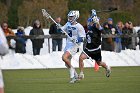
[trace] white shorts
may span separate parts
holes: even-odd
[[[4,86],[3,77],[1,69],[0,70],[0,88],[3,88]]]
[[[67,43],[65,48],[64,51],[65,53],[67,51],[68,52],[72,55],[75,55],[77,53],[78,47],[78,46],[72,43]]]

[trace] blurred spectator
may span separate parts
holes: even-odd
[[[101,45],[102,49],[102,50],[109,51],[113,51],[112,44],[113,46],[112,37],[107,37],[109,38],[102,38],[102,47]],[[103,29],[103,34],[107,35],[112,34],[112,33],[108,26],[108,23],[104,23],[103,25],[104,31]]]
[[[56,51],[56,47],[58,46],[58,51],[61,51],[62,49],[62,38],[58,39],[54,38],[52,38],[52,51]],[[60,28],[54,23],[50,26],[49,34],[52,35],[53,34],[57,35],[61,35],[62,33]],[[62,18],[58,17],[55,19],[56,23],[60,25],[61,19]]]
[[[132,45],[132,49],[135,50],[136,50],[137,42],[137,37],[132,37],[132,43],[131,41]],[[129,22],[130,28],[131,30],[132,28],[132,34],[134,35],[138,34],[137,33],[133,26],[133,23],[129,21],[128,24]]]
[[[31,39],[32,43],[33,51],[33,55],[39,55],[40,53],[41,48],[43,47],[44,39]],[[44,33],[41,27],[40,21],[39,20],[35,20],[35,22],[33,24],[33,28],[30,32],[30,35],[44,35]]]
[[[104,26],[104,30],[103,34],[111,34],[111,35],[115,34],[116,30],[116,29],[113,23],[113,19],[112,18],[108,18],[106,23],[104,23],[103,28]],[[111,37],[107,38],[106,39],[104,38],[102,42],[102,50],[113,51],[114,51],[114,38]],[[107,43],[108,43],[108,44],[107,45]]]
[[[140,51],[140,28],[137,33],[139,38],[139,43],[138,41],[139,49]]]
[[[114,35],[116,31],[116,28],[114,24],[113,23],[113,19],[112,18],[108,18],[107,22],[108,24],[109,29],[111,30],[111,34]],[[112,42],[110,43],[112,43],[111,47],[111,51],[114,51],[114,38],[112,38]]]
[[[26,40],[28,40],[22,37],[20,37],[25,35],[24,28],[24,27],[19,26],[17,30],[16,36],[18,36],[18,38],[16,40],[15,38],[16,44],[15,52],[18,53],[26,53]]]
[[[113,19],[112,18],[108,18],[107,22],[108,24],[109,29],[115,28],[115,25],[113,23]]]
[[[120,37],[116,37],[115,40],[114,45],[115,43],[115,52],[119,53],[119,51],[120,53],[122,49],[121,38]],[[122,31],[123,27],[124,27],[123,22],[120,21],[117,23],[116,30],[117,28],[116,33],[118,35],[122,35]]]
[[[122,50],[128,49],[132,49],[132,37],[123,37],[122,40]],[[124,27],[122,31],[122,34],[125,35],[131,35],[133,33],[133,29],[131,28],[130,27],[130,23],[128,22],[126,22]]]
[[[9,36],[14,36],[15,35],[13,31],[11,30],[13,29],[8,28],[8,26],[7,22],[3,22],[1,25],[1,27],[6,37]],[[13,46],[12,48],[10,40],[12,39],[8,39],[7,41],[10,49],[13,49]]]

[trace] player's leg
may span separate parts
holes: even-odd
[[[92,57],[99,66],[101,66],[106,69],[106,76],[109,77],[111,73],[111,71],[110,66],[109,66],[104,62],[102,62],[101,50],[100,49],[98,50],[93,52],[93,53]]]
[[[83,79],[84,77],[84,64],[83,60],[87,58],[87,56],[83,53],[82,52],[79,58],[79,68],[80,70],[79,79]]]
[[[0,93],[4,93],[4,87],[3,78],[1,70],[0,71]]]
[[[0,93],[4,93],[4,89],[2,88],[0,88]]]
[[[65,63],[66,67],[69,69],[70,77],[71,81],[70,79],[70,83],[74,83],[77,79],[78,76],[76,71],[71,64],[71,61],[72,55],[67,51],[63,54],[62,59]]]
[[[58,51],[61,51],[62,49],[62,40],[59,40],[57,41],[58,45]]]
[[[67,51],[63,54],[62,59],[65,63],[67,67],[67,68],[71,68],[72,66],[70,60],[71,62],[71,56],[72,58],[71,54]]]
[[[109,77],[111,73],[111,67],[105,64],[107,63],[103,62],[99,61],[101,62],[96,61],[98,62],[96,63],[100,66],[101,66],[106,69],[106,77]]]
[[[53,39],[52,40],[52,51],[56,51],[57,41]]]

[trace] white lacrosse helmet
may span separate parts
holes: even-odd
[[[68,21],[72,23],[76,21],[79,17],[79,15],[80,15],[78,10],[71,10],[68,14]]]

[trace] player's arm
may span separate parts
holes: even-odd
[[[96,28],[100,29],[98,30],[103,30],[102,26],[101,26],[99,21],[100,21],[98,17],[96,16],[95,16],[91,19],[93,19],[93,23],[96,23]]]
[[[96,29],[97,28],[102,31],[103,29],[103,27],[99,24],[101,23],[97,23],[96,25]]]
[[[65,25],[60,27],[60,28],[62,31],[62,33],[66,34],[67,31],[66,30],[69,24],[70,26],[70,23],[68,21]],[[65,31],[65,32],[64,33],[64,31]]]
[[[84,28],[80,23],[78,26],[78,31],[79,29],[78,33],[79,31],[78,35],[79,35],[77,39],[78,42],[83,42],[85,40],[86,34]]]

